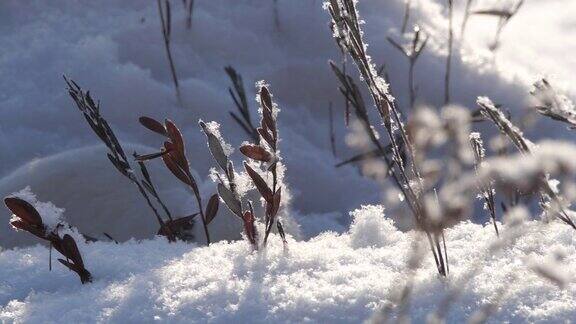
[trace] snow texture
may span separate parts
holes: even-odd
[[[384,215],[380,206],[364,206],[352,213],[354,225],[344,234],[326,232],[308,241],[290,241],[285,249],[278,237],[273,237],[266,251],[253,252],[246,241],[216,243],[206,248],[182,243],[171,244],[160,238],[140,242],[130,241],[120,245],[102,242],[79,245],[87,267],[94,276],[94,283],[82,286],[75,274],[58,265],[49,273],[47,264],[48,250],[43,245],[0,252],[0,322],[88,322],[133,323],[164,322],[178,323],[207,321],[216,323],[237,322],[263,323],[268,322],[322,322],[339,323],[358,322],[369,318],[375,310],[391,301],[407,280],[406,260],[410,257],[414,232],[399,232]],[[513,243],[494,253],[486,253],[496,240],[491,223],[486,226],[464,222],[446,232],[452,271],[446,281],[438,278],[431,258],[425,258],[421,269],[417,270],[410,308],[410,317],[415,322],[422,322],[439,304],[455,283],[460,293],[447,315],[448,322],[461,323],[477,310],[496,299],[505,290],[500,306],[490,321],[533,322],[559,322],[576,316],[573,305],[576,301],[576,241],[572,229],[558,222],[547,224],[528,220],[524,225],[525,233]],[[469,271],[479,271],[468,283],[459,283]],[[564,289],[547,277],[561,278]],[[509,226],[500,224],[503,234],[509,230]],[[546,261],[550,257],[555,258],[554,264]],[[552,270],[546,263],[555,265]]]

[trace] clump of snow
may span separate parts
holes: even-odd
[[[390,219],[385,217],[383,205],[366,205],[352,212],[353,221],[350,228],[350,232],[351,246],[356,248],[375,247],[385,247],[393,244],[398,240],[400,235],[394,225],[393,221]]]

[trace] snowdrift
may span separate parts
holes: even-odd
[[[79,245],[87,267],[94,275],[94,283],[82,286],[75,274],[58,265],[48,272],[48,249],[42,246],[0,252],[0,320],[7,322],[90,322],[131,323],[165,322],[178,323],[203,322],[225,323],[230,322],[258,323],[273,322],[319,322],[342,323],[357,322],[371,318],[374,312],[397,296],[410,277],[406,264],[413,250],[414,232],[399,232],[379,206],[365,206],[352,213],[354,220],[350,230],[343,234],[328,232],[307,241],[290,241],[285,248],[278,237],[273,237],[266,251],[254,253],[246,241],[220,242],[204,248],[182,243],[171,244],[160,238],[138,242],[132,241],[119,245],[101,242]],[[576,285],[573,279],[576,274],[576,241],[571,228],[557,222],[546,224],[535,222],[525,222],[526,232],[512,244],[496,252],[489,252],[495,241],[495,236],[491,223],[485,226],[465,222],[446,232],[452,271],[447,281],[437,277],[432,258],[426,257],[416,275],[409,305],[409,316],[415,323],[427,319],[455,289],[457,296],[446,314],[448,322],[462,322],[475,312],[492,303],[498,304],[490,321],[533,322],[543,321],[558,322],[575,317]],[[559,276],[571,279],[561,288],[532,270],[533,264],[543,260],[551,250],[563,256],[561,269],[552,269]],[[502,232],[510,230],[507,225],[503,225]],[[475,273],[470,281],[466,280],[470,273]]]

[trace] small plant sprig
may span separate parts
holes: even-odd
[[[487,183],[480,183],[479,186],[480,195],[484,201],[485,207],[490,213],[497,236],[499,236],[499,232],[496,221],[495,195],[495,191],[489,182]],[[470,134],[469,138],[473,153],[474,153],[474,169],[478,175],[478,171],[481,167],[485,157],[485,151],[482,139],[480,133],[475,132]]]
[[[420,55],[424,50],[428,40],[428,38],[426,35],[422,40],[421,36],[421,30],[419,26],[414,26],[414,32],[412,40],[409,48],[401,45],[390,37],[387,38],[390,43],[397,49],[407,58],[409,62],[408,85],[409,92],[410,96],[410,108],[414,110],[414,106],[416,97],[416,89],[414,83],[414,68]]]
[[[75,241],[69,234],[65,234],[62,238],[58,233],[59,225],[51,230],[43,222],[42,218],[36,208],[26,201],[16,197],[6,197],[4,200],[5,204],[11,211],[14,216],[9,223],[16,229],[25,231],[41,239],[49,242],[51,247],[53,247],[67,259],[58,259],[58,261],[72,271],[76,272],[80,278],[82,284],[88,283],[92,281],[92,274],[85,268],[83,260]]]
[[[444,105],[447,105],[450,101],[450,83],[451,71],[453,48],[454,37],[453,22],[453,0],[447,0],[448,12],[448,43],[446,63],[445,82],[444,101]]]
[[[240,116],[231,111],[229,113],[237,124],[239,124],[244,131],[250,136],[255,143],[259,143],[260,140],[258,132],[251,120],[250,111],[244,86],[242,76],[231,66],[225,66],[225,71],[231,80],[233,88],[228,87],[228,91],[237,109],[240,113]]]
[[[509,22],[512,17],[516,15],[522,6],[525,0],[519,0],[514,7],[508,10],[504,9],[487,9],[472,11],[472,14],[477,15],[492,16],[498,18],[498,23],[496,32],[492,44],[489,45],[490,50],[495,51],[499,46],[501,33],[504,28]]]
[[[107,155],[109,160],[121,174],[132,182],[136,186],[155,216],[160,226],[159,234],[166,236],[168,240],[172,242],[179,238],[184,240],[188,237],[187,230],[191,225],[191,217],[175,220],[164,203],[162,201],[152,182],[150,175],[144,164],[139,163],[142,179],[138,178],[135,171],[133,170],[125,153],[119,141],[107,122],[100,113],[99,103],[95,103],[89,92],[84,92],[75,82],[64,77],[67,84],[69,94],[72,98],[94,132],[106,146],[109,152]],[[161,216],[158,210],[151,201],[150,196],[152,196],[162,207],[169,221],[165,221]],[[139,156],[135,153],[137,160],[143,160],[155,157],[153,156]]]
[[[466,0],[466,6],[465,4],[464,14],[461,25],[460,36],[461,41],[464,39],[465,31],[469,19],[471,14],[471,8],[474,1],[475,0]]]
[[[410,16],[412,4],[412,0],[405,0],[405,6],[402,24],[401,31],[401,32],[403,35],[406,31],[408,24]]]
[[[166,52],[169,64],[171,74],[178,102],[182,107],[182,100],[180,90],[179,83],[174,62],[172,55],[170,41],[171,43],[171,9],[169,0],[164,0],[164,7],[161,0],[157,0],[157,4],[161,22],[161,29],[163,37]],[[191,7],[193,4],[193,0],[191,0]],[[191,12],[190,14],[190,20],[191,18]],[[191,19],[190,22],[191,25]]]
[[[336,146],[336,139],[334,125],[334,120],[332,102],[330,102],[329,105],[328,109],[329,115],[329,123],[330,141],[330,145],[332,153],[334,157],[337,157]]]
[[[261,117],[260,126],[257,130],[264,141],[259,144],[246,144],[240,147],[241,153],[253,160],[267,164],[266,170],[272,177],[272,185],[271,189],[259,173],[252,168],[247,162],[243,162],[246,171],[264,200],[265,204],[265,231],[263,243],[264,248],[267,244],[269,235],[275,225],[284,243],[287,244],[284,230],[282,224],[278,218],[278,212],[280,208],[282,189],[278,181],[278,135],[276,115],[278,111],[272,100],[272,96],[267,87],[264,83],[259,83],[258,96],[261,109]]]
[[[217,194],[212,195],[209,200],[205,211],[204,211],[201,197],[197,183],[191,173],[188,160],[186,156],[185,144],[181,133],[177,126],[171,121],[167,119],[163,124],[152,118],[143,116],[139,120],[144,127],[156,133],[166,137],[167,141],[164,142],[163,146],[159,152],[137,157],[138,161],[143,161],[155,159],[161,157],[165,164],[172,174],[191,189],[196,199],[207,243],[208,246],[211,242],[208,226],[216,216],[218,210],[219,202]]]
[[[194,8],[194,4],[195,0],[183,0],[183,3],[186,10],[186,25],[187,29],[191,29],[192,27],[192,20]]]
[[[523,136],[523,133],[506,117],[502,111],[495,106],[489,98],[485,97],[479,97],[477,101],[478,105],[480,106],[485,117],[489,118],[498,128],[502,134],[508,137],[521,154],[526,155],[532,154],[532,148],[533,144]],[[553,212],[558,218],[568,225],[575,229],[576,229],[576,225],[566,211],[562,206],[561,199],[555,191],[551,187],[545,175],[544,175],[539,179],[542,188],[540,192],[541,197],[540,202],[542,206],[545,210],[549,210],[552,207],[549,201],[553,201],[559,210]]]
[[[533,90],[529,93],[537,100],[537,104],[533,108],[539,113],[552,119],[567,123],[571,129],[576,129],[576,109],[573,102],[564,95],[557,92],[546,79],[542,79],[534,83]]]
[[[233,163],[228,157],[224,150],[221,140],[206,123],[200,120],[199,125],[206,136],[209,149],[214,159],[219,167],[224,173],[225,179],[218,175],[218,193],[220,197],[231,212],[242,220],[245,234],[247,239],[254,250],[258,250],[258,233],[255,224],[255,214],[251,202],[244,202],[242,198],[238,193],[234,167]]]

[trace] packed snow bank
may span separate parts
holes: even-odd
[[[180,243],[170,244],[160,238],[140,242],[132,241],[119,245],[101,242],[79,245],[87,267],[94,276],[93,284],[81,285],[75,274],[58,265],[49,273],[47,264],[48,250],[41,246],[0,252],[0,320],[8,322],[111,322],[115,323],[178,322],[300,322],[304,321],[338,323],[366,320],[381,306],[393,301],[407,280],[406,260],[412,255],[414,232],[401,233],[385,218],[381,207],[366,206],[352,213],[355,217],[351,229],[343,234],[325,233],[305,242],[290,241],[285,249],[277,236],[272,238],[267,251],[253,252],[245,241],[229,243],[221,242],[205,247]],[[431,255],[425,253],[422,268],[417,271],[409,316],[415,321],[422,321],[436,308],[453,284],[464,289],[446,316],[450,322],[461,322],[489,302],[501,299],[501,306],[493,318],[499,321],[561,321],[575,317],[576,289],[576,241],[571,228],[556,222],[545,224],[532,221],[522,225],[526,230],[523,236],[497,253],[485,253],[496,238],[491,224],[484,226],[465,222],[446,232],[451,273],[446,281],[438,277]],[[529,265],[546,259],[552,253],[563,255],[563,259],[554,270],[567,279],[563,289],[532,271]],[[459,283],[471,270],[479,271],[466,285]],[[502,234],[510,228],[503,224]]]

